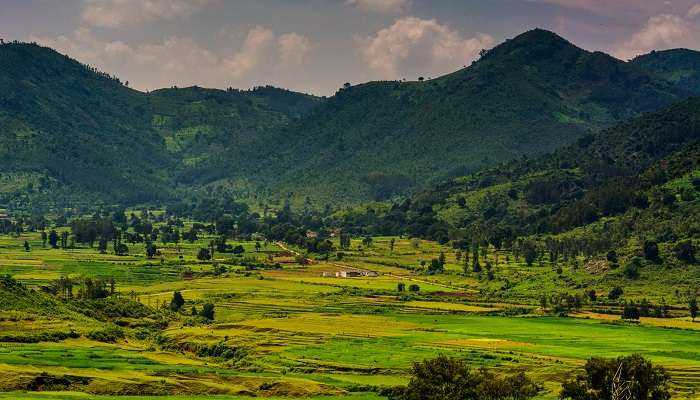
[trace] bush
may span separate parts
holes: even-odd
[[[680,242],[675,245],[673,250],[676,257],[681,261],[687,263],[693,263],[696,261],[695,254],[695,249],[693,244],[690,240],[686,240]]]
[[[488,370],[483,368],[475,371],[471,370],[462,360],[441,355],[436,358],[413,364],[411,371],[411,378],[407,387],[400,387],[387,390],[382,393],[392,400],[432,400],[455,399],[481,399],[498,400],[517,399],[524,400],[533,398],[541,389],[522,373],[503,377],[497,376]]]
[[[94,340],[107,343],[113,343],[120,339],[124,339],[124,333],[122,329],[116,326],[110,326],[106,328],[101,330],[95,330],[87,334],[87,338]]]
[[[623,390],[626,385],[629,390],[629,399],[640,400],[665,400],[670,399],[669,386],[669,376],[661,366],[653,366],[651,362],[638,355],[613,359],[591,358],[584,367],[584,371],[571,380],[564,381],[560,399],[581,400],[610,400],[618,398],[614,393]]]
[[[200,316],[205,318],[208,320],[213,320],[214,318],[214,305],[210,303],[205,303],[207,304],[204,304],[199,314]]]
[[[625,277],[632,280],[635,280],[639,278],[640,274],[641,261],[637,258],[635,258],[626,265],[623,272]]]
[[[644,257],[651,261],[659,261],[659,253],[658,244],[654,241],[648,240],[644,242],[643,249]]]
[[[608,299],[612,300],[616,300],[620,298],[623,294],[624,293],[622,288],[618,286],[618,287],[613,288],[608,294]]]

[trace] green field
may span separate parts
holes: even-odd
[[[540,399],[556,399],[562,381],[579,369],[587,359],[639,353],[670,371],[675,398],[695,398],[700,384],[700,324],[692,323],[675,299],[658,284],[626,283],[627,297],[667,298],[672,306],[672,318],[643,318],[640,324],[621,323],[618,316],[599,313],[606,303],[588,303],[567,317],[553,315],[539,306],[539,294],[570,291],[550,265],[527,267],[510,254],[490,252],[486,257],[495,264],[493,280],[485,279],[484,274],[464,274],[453,249],[430,242],[395,238],[394,251],[389,251],[389,237],[376,237],[369,248],[356,239],[343,256],[300,265],[277,244],[267,243],[257,252],[253,241],[231,243],[244,245],[245,254],[217,253],[211,261],[199,261],[195,253],[212,238],[203,236],[198,242],[160,245],[161,255],[147,260],[142,245],[131,246],[130,257],[99,253],[95,248],[44,249],[38,232],[0,238],[0,274],[10,274],[30,288],[26,298],[14,297],[10,291],[0,292],[0,327],[3,337],[39,337],[43,334],[75,331],[75,337],[51,340],[0,341],[1,398],[46,399],[119,398],[126,395],[156,396],[160,398],[206,398],[237,399],[252,395],[270,397],[377,399],[380,388],[405,384],[410,363],[443,353],[465,359],[472,367],[487,366],[504,373],[523,371],[536,381],[545,383]],[[141,302],[152,315],[148,317],[101,318],[41,292],[40,288],[65,275],[115,278],[118,296]],[[585,282],[603,293],[619,282],[581,270],[565,270],[566,282]],[[442,274],[427,275],[414,271],[420,263],[438,257],[441,251],[446,255],[446,269]],[[215,319],[209,323],[190,316],[188,310],[208,302],[215,304]],[[95,338],[91,333],[115,326],[121,326],[125,336],[109,343]],[[378,277],[336,278],[335,271],[357,269],[378,271]],[[180,291],[186,302],[180,314],[166,309],[175,291]],[[272,260],[280,265],[275,268],[253,268],[242,265]],[[397,292],[398,283],[419,285],[419,292]],[[225,357],[211,352],[216,346],[229,351]],[[508,290],[496,290],[507,279],[511,284]],[[692,279],[699,279],[692,271],[682,271]],[[24,240],[30,242],[31,252],[24,251]],[[40,381],[39,391],[26,391]]]

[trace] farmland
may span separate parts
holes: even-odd
[[[355,238],[345,249],[330,256],[308,255],[299,259],[303,249],[280,243],[248,240],[228,242],[232,247],[243,246],[243,253],[215,253],[211,260],[200,260],[196,254],[215,237],[203,235],[193,242],[158,243],[158,256],[148,259],[143,244],[130,245],[129,255],[119,256],[80,244],[63,249],[44,245],[39,231],[0,237],[0,275],[10,274],[25,288],[0,290],[0,371],[3,375],[0,398],[47,399],[117,398],[126,395],[157,395],[165,397],[237,399],[252,395],[274,397],[377,399],[382,388],[406,384],[410,363],[442,354],[459,357],[473,367],[487,366],[501,373],[521,371],[543,385],[540,399],[556,399],[562,381],[577,371],[587,359],[639,353],[669,370],[675,398],[695,398],[700,382],[700,326],[687,318],[681,285],[676,295],[665,292],[663,284],[630,282],[617,273],[598,274],[568,267],[560,273],[546,261],[530,267],[509,252],[490,249],[482,259],[492,265],[492,274],[465,272],[455,248],[427,241],[395,237]],[[593,288],[602,294],[623,283],[628,300],[668,301],[669,315],[665,318],[643,317],[639,323],[621,322],[616,305],[603,300],[587,301],[578,308],[559,313],[541,305],[540,296],[583,291],[575,287]],[[63,300],[42,290],[60,277],[114,279],[115,293],[111,298],[131,304],[128,314],[111,316],[95,302]],[[428,275],[420,268],[444,254],[444,271]],[[377,277],[339,278],[335,271],[377,271]],[[690,288],[700,279],[691,269],[675,271]],[[214,305],[214,319],[204,320],[196,315],[206,302]],[[176,290],[186,300],[179,313],[169,306]]]

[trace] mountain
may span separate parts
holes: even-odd
[[[282,130],[275,140],[276,151],[266,158],[264,152],[260,152],[264,173],[255,175],[262,183],[299,198],[310,197],[321,202],[378,200],[426,186],[430,182],[480,169],[507,160],[547,152],[620,121],[677,101],[687,95],[672,84],[633,64],[626,63],[602,53],[590,53],[575,46],[553,33],[542,30],[533,30],[497,46],[470,66],[447,76],[420,82],[375,82],[344,88],[305,117]],[[220,172],[219,178],[226,178],[228,172],[224,167],[209,168]],[[223,156],[216,159],[223,165],[231,161]],[[251,177],[254,171],[244,170]]]
[[[90,204],[96,201],[130,204],[169,201],[179,197],[185,189],[178,187],[173,178],[180,172],[197,163],[215,148],[239,149],[264,131],[277,128],[299,118],[318,103],[318,98],[271,87],[262,87],[247,91],[192,88],[174,88],[145,93],[131,89],[117,79],[46,48],[24,43],[7,43],[0,46],[0,144],[0,201],[20,207],[31,197],[37,203]],[[255,161],[241,157],[241,162],[251,163]]]
[[[631,63],[652,72],[665,79],[675,84],[679,89],[688,90],[696,94],[700,92],[700,52],[687,49],[673,49],[664,51],[655,51],[648,54],[640,56],[632,60]]]
[[[604,54],[584,51],[551,32],[533,29],[488,51],[470,66],[438,78],[413,82],[383,81],[345,87],[327,100],[271,87],[261,87],[246,91],[175,87],[146,93],[133,90],[116,78],[35,44],[5,43],[0,50],[0,205],[21,209],[34,205],[159,204],[222,193],[249,201],[290,199],[300,204],[305,198],[319,206],[327,203],[350,204],[413,193],[447,177],[465,175],[505,161],[548,152],[620,122],[690,96],[693,91],[673,83],[668,77],[646,69],[637,62],[626,63]]]
[[[349,232],[359,229],[352,221],[364,221],[364,226],[374,227],[379,232],[361,232],[368,234],[408,234],[442,241],[476,235],[485,240],[498,236],[501,240],[538,235],[583,240],[593,246],[626,246],[630,239],[652,239],[667,243],[670,250],[676,242],[697,238],[700,223],[700,98],[692,98],[591,135],[583,136],[576,143],[537,158],[517,160],[444,182],[391,207],[375,222],[358,215],[339,216],[339,225]]]
[[[0,168],[4,192],[11,190],[35,192],[49,191],[54,196],[76,190],[119,201],[147,202],[165,198],[168,193],[163,172],[174,166],[174,160],[162,151],[163,139],[151,126],[147,114],[148,104],[145,95],[126,87],[115,79],[50,50],[33,45],[9,43],[0,46]]]

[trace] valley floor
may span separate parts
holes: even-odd
[[[255,242],[242,242],[246,255],[238,258],[228,253],[215,254],[215,261],[198,261],[194,256],[204,242],[162,246],[160,259],[147,260],[137,244],[128,256],[103,255],[91,248],[44,249],[37,234],[30,234],[0,237],[0,275],[7,274],[37,290],[64,275],[115,278],[119,294],[156,310],[170,303],[175,291],[181,292],[186,302],[183,311],[156,330],[153,318],[102,319],[61,304],[37,300],[27,303],[6,293],[0,299],[0,399],[78,399],[149,395],[160,399],[181,398],[241,399],[249,396],[315,398],[378,399],[379,388],[406,384],[409,364],[444,353],[466,359],[472,367],[488,366],[502,372],[524,371],[535,381],[545,383],[540,399],[556,399],[562,381],[575,373],[589,357],[610,357],[638,353],[667,368],[671,376],[675,398],[700,398],[700,322],[693,323],[661,283],[624,282],[613,276],[601,277],[579,269],[557,274],[551,266],[527,267],[500,253],[493,279],[488,280],[481,274],[463,274],[452,249],[428,242],[417,243],[398,238],[390,252],[387,238],[376,238],[369,248],[354,241],[343,257],[297,265],[293,253],[271,242],[256,252]],[[672,315],[668,318],[642,318],[639,324],[623,323],[605,301],[588,303],[562,318],[540,308],[539,297],[544,293],[582,292],[581,286],[604,293],[622,281],[628,298],[668,299]],[[447,255],[446,271],[440,275],[424,275],[414,271],[422,259],[428,262],[442,251]],[[215,319],[208,323],[188,315],[192,305],[198,309],[208,302],[215,305]],[[100,341],[93,333],[114,324],[123,328],[127,335],[112,341]],[[55,332],[76,332],[74,336],[54,341],[15,340]],[[335,277],[337,271],[375,271],[380,276],[345,278]],[[246,268],[240,264],[266,260],[280,263],[279,268]],[[691,284],[700,278],[700,273],[684,270]],[[22,245],[26,239],[33,250],[26,252]],[[399,283],[405,283],[406,291],[398,292]],[[409,291],[409,285],[418,285],[419,291]]]

